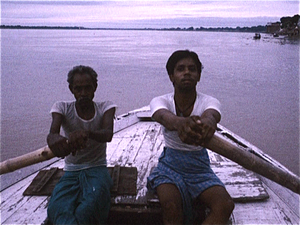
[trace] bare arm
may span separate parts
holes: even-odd
[[[201,137],[200,128],[197,122],[196,117],[179,117],[168,110],[166,109],[158,109],[153,115],[153,119],[161,124],[167,129],[173,131],[177,131],[180,139],[181,139],[181,141],[187,144],[195,145],[199,145],[198,141]]]
[[[166,109],[160,109],[153,114],[153,119],[161,124],[169,130],[173,131],[177,131],[181,141],[187,144],[196,145],[196,146],[201,145],[203,146],[213,135],[216,129],[217,125],[221,118],[220,113],[213,109],[208,109],[200,116],[183,117],[179,117]]]
[[[113,120],[115,112],[115,108],[111,108],[105,112],[99,125],[100,129],[98,131],[78,130],[73,132],[69,134],[69,143],[73,149],[77,150],[85,148],[88,140],[89,138],[102,143],[111,141],[113,134]]]
[[[113,134],[113,120],[115,113],[115,108],[111,108],[104,113],[100,126],[101,126],[101,130],[94,132],[89,131],[88,133],[88,137],[99,142],[109,142],[112,140]]]
[[[217,123],[219,123],[221,119],[221,116],[219,112],[213,109],[206,109],[200,117],[200,121],[197,122],[200,124],[201,130],[201,135],[202,142],[200,145],[204,146],[206,142],[210,140],[213,136],[217,128]]]
[[[112,108],[104,113],[100,126],[101,128],[100,130],[95,132],[83,130],[78,130],[73,132],[69,134],[69,140],[61,135],[60,134],[60,130],[62,122],[63,116],[58,113],[52,113],[52,122],[49,135],[47,137],[47,142],[49,147],[55,156],[62,157],[69,155],[72,152],[85,148],[88,138],[95,140],[99,142],[107,142],[111,141],[113,134],[113,120],[115,112],[115,108]]]
[[[49,134],[48,133],[47,139],[47,143],[49,147],[55,156],[59,157],[63,157],[70,154],[71,150],[70,146],[68,144],[68,140],[60,134],[60,130],[62,122],[63,117],[61,114],[57,113],[52,113],[52,121]]]

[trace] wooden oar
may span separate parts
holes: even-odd
[[[249,152],[228,141],[220,134],[216,132],[212,139],[208,142],[206,147],[211,150],[237,163],[245,168],[263,176],[285,187],[298,194],[300,194],[300,178],[280,168]]]
[[[216,132],[212,139],[208,142],[206,147],[211,150],[237,163],[245,168],[263,176],[291,190],[296,193],[300,194],[300,179],[296,176],[288,172],[277,167],[257,156],[241,148],[225,139],[222,135]],[[47,146],[45,147],[24,155],[11,159],[5,161],[0,163],[0,174],[8,173],[27,166],[48,160],[55,157],[50,149]]]
[[[4,161],[0,163],[0,175],[3,174],[15,171],[16,170],[24,167],[48,160],[54,157],[55,157],[51,150],[46,146],[46,147],[41,148],[32,152]]]

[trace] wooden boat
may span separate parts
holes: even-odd
[[[256,39],[260,39],[261,37],[260,33],[255,33],[254,37],[252,38]]]
[[[147,192],[146,180],[152,169],[157,163],[158,157],[163,149],[164,143],[160,125],[149,118],[149,107],[142,108],[115,118],[115,133],[112,141],[107,146],[107,155],[108,165],[112,170],[115,191],[112,195],[112,205],[108,224],[162,224],[161,215],[161,209],[157,198],[154,193]],[[236,163],[214,152],[209,150],[209,154],[212,168],[223,182],[235,202],[235,208],[228,224],[299,224],[299,195],[272,181],[244,168]],[[47,205],[50,195],[39,196],[33,195],[23,195],[42,171],[38,171],[1,191],[1,224],[47,224]],[[217,132],[230,142],[258,156],[274,166],[279,168],[290,174],[293,174],[282,165],[242,138],[234,134],[219,124]],[[53,175],[57,171],[62,171],[53,168],[63,168],[64,164],[63,159],[57,159],[42,170]],[[121,183],[127,182],[137,188],[132,192],[117,192],[123,188]],[[44,186],[50,186],[48,177],[41,177],[42,182],[37,185],[39,190],[43,190]],[[122,168],[126,167],[131,172],[121,179]],[[203,211],[205,216],[207,209]]]

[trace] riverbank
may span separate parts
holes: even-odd
[[[266,32],[266,26],[261,25],[257,26],[247,27],[238,27],[234,28],[232,27],[215,27],[217,28],[209,27],[202,27],[196,28],[192,27],[184,28],[177,27],[177,28],[128,28],[91,28],[75,26],[71,27],[57,26],[31,26],[9,25],[2,25],[1,24],[0,29],[36,29],[65,30],[136,30],[140,31],[144,30],[149,31],[153,30],[154,31],[201,31],[222,32],[259,32],[263,33]]]

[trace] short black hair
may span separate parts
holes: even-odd
[[[175,67],[179,60],[186,58],[192,58],[194,61],[196,65],[198,71],[200,74],[203,68],[202,64],[199,59],[197,54],[195,52],[187,50],[178,50],[174,52],[169,58],[166,65],[166,68],[169,75],[173,74],[174,72]]]
[[[74,76],[76,74],[86,74],[90,75],[95,86],[97,86],[97,78],[98,76],[94,69],[88,66],[79,65],[74,67],[69,71],[67,80],[70,86],[71,85],[73,84]]]

